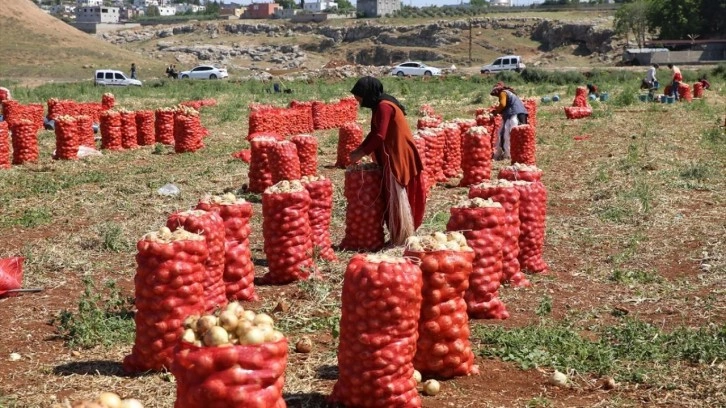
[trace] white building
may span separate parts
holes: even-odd
[[[76,0],[77,7],[78,6],[102,6],[103,4],[103,0]]]
[[[338,4],[334,1],[322,0],[318,2],[305,2],[304,6],[304,10],[312,12],[320,12],[328,9],[337,8]]]
[[[159,6],[158,8],[160,16],[172,16],[176,14],[177,13],[177,9],[175,7],[171,6]]]
[[[54,15],[56,15],[71,14],[75,12],[76,7],[68,5],[54,5],[50,7],[49,12]]]
[[[173,6],[176,10],[176,14],[181,14],[185,13],[190,10],[194,13],[201,12],[203,12],[206,8],[203,6],[181,3],[183,4],[177,4]]]
[[[134,3],[133,3],[135,7],[144,8],[151,6],[159,6],[160,2],[157,0],[134,0]]]
[[[76,21],[79,23],[118,23],[120,19],[120,11],[118,7],[92,6],[83,6],[81,7],[76,7]]]
[[[512,5],[512,0],[491,0],[490,2],[490,6],[507,7],[511,7]]]

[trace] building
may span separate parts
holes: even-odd
[[[172,16],[176,14],[177,13],[177,9],[173,6],[160,6],[158,7],[159,15],[162,16]]]
[[[117,7],[93,6],[82,6],[80,7],[76,7],[76,22],[80,24],[93,23],[118,23],[120,20],[120,9]]]
[[[160,2],[157,0],[134,0],[133,5],[136,7],[141,8],[145,8],[151,6],[159,6]]]
[[[315,13],[320,12],[331,9],[337,9],[338,5],[335,1],[321,0],[317,2],[304,2],[304,10],[309,11]]]
[[[60,4],[62,5],[57,5],[51,6],[49,10],[50,14],[55,15],[65,15],[74,14],[75,10],[76,7],[68,5],[64,5]]]
[[[207,8],[204,6],[200,6],[186,3],[182,3],[180,4],[175,4],[173,7],[175,8],[176,14],[183,14],[188,12],[195,13],[202,12]]]
[[[224,4],[221,4],[222,7],[220,9],[219,16],[223,18],[240,18],[244,13],[247,7],[241,6],[232,6]]]
[[[490,6],[497,7],[511,7],[512,5],[512,0],[491,0],[490,2]]]
[[[282,8],[279,4],[275,3],[254,3],[249,5],[243,16],[244,18],[255,19],[267,19],[272,18],[277,10]]]
[[[77,0],[76,2],[77,6],[81,7],[84,6],[102,6],[103,4],[103,0]]]
[[[357,12],[364,17],[378,17],[389,16],[401,9],[401,0],[358,0],[356,6]]]

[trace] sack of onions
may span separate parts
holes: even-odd
[[[310,196],[311,202],[308,213],[310,225],[314,253],[320,258],[329,261],[335,261],[337,258],[332,248],[332,244],[330,236],[330,224],[332,215],[333,197],[333,188],[331,180],[327,179],[322,176],[303,176],[301,182],[308,192]]]
[[[193,315],[184,320],[185,331],[176,349],[171,371],[176,380],[177,392],[174,408],[232,408],[245,407],[268,408],[282,408],[286,406],[282,394],[288,346],[285,336],[275,328],[273,319],[268,315],[246,310],[237,302],[232,302],[219,312],[205,316]]]
[[[254,287],[254,265],[251,259],[251,254],[249,243],[250,227],[249,223],[252,213],[252,204],[242,199],[237,199],[234,194],[228,193],[221,196],[206,196],[197,204],[197,209],[217,212],[223,220],[225,231],[225,266],[223,276],[227,300],[238,300],[251,301],[257,298]]]
[[[523,103],[526,109],[528,114],[527,121],[530,126],[536,130],[537,126],[537,98],[528,98],[523,100]]]
[[[442,171],[445,177],[448,178],[456,177],[461,171],[461,162],[462,158],[461,151],[462,139],[460,127],[457,123],[451,122],[447,122],[443,124],[444,134],[444,139],[445,143],[442,167]]]
[[[472,271],[469,280],[469,287],[464,296],[467,306],[467,311],[470,318],[495,319],[507,319],[509,315],[503,302],[499,299],[498,291],[501,282],[502,268],[502,243],[504,239],[504,230],[500,221],[504,218],[504,209],[500,203],[478,198],[465,200],[450,208],[450,218],[447,224],[447,231],[461,231],[467,239],[467,243],[475,252]]]
[[[317,174],[317,159],[318,141],[315,136],[308,134],[299,134],[301,135],[296,135],[290,138],[290,141],[296,145],[299,162],[301,176],[313,176]]]
[[[103,110],[109,110],[115,107],[115,96],[111,93],[104,93],[102,96],[102,101],[101,103]]]
[[[384,215],[385,207],[382,184],[382,171],[378,165],[371,163],[352,165],[346,169],[345,178],[344,194],[346,199],[346,218],[345,235],[339,246],[344,249],[356,251],[376,251],[382,248],[385,242],[384,227]]]
[[[510,134],[510,144],[511,164],[520,163],[530,165],[536,165],[536,145],[535,128],[528,124],[512,127]]]
[[[503,265],[502,270],[503,274],[501,283],[509,283],[513,286],[520,287],[526,287],[531,285],[527,278],[521,271],[518,259],[519,253],[519,246],[518,244],[520,232],[519,207],[519,192],[511,182],[506,180],[499,180],[495,181],[485,181],[479,184],[471,186],[468,194],[469,198],[476,198],[491,199],[502,204],[505,213],[502,222],[504,230],[504,240],[502,244],[503,260]]]
[[[300,163],[296,146],[295,144],[289,141],[278,141],[272,150],[271,162],[272,174],[272,183],[275,184],[283,180],[299,180],[301,176]]]
[[[443,171],[444,155],[444,151],[446,143],[443,127],[436,127],[434,128],[426,128],[419,131],[418,134],[426,140],[426,160],[425,158],[426,163],[430,163],[430,170],[431,182],[433,183],[446,181],[447,179]]]
[[[101,142],[101,148],[103,149],[115,151],[119,150],[123,150],[121,128],[121,116],[119,112],[111,111],[106,111],[101,114],[100,124]]]
[[[174,119],[174,149],[176,153],[194,152],[204,147],[203,139],[206,135],[206,130],[202,126],[198,111],[187,107],[180,107],[175,114]]]
[[[441,116],[426,116],[422,117],[417,120],[417,129],[432,128],[437,128],[442,124],[442,120]]]
[[[88,115],[79,115],[75,117],[76,121],[76,129],[77,135],[80,145],[88,147],[95,148],[96,147],[94,131],[93,130],[93,118]]]
[[[273,284],[284,284],[308,278],[314,270],[314,265],[312,256],[313,248],[309,219],[310,195],[299,180],[289,181],[285,180],[266,189],[262,197],[264,250],[268,262],[269,272],[262,278],[263,282]]]
[[[481,126],[477,126],[469,129],[463,136],[463,147],[464,153],[462,157],[462,165],[463,177],[458,185],[464,187],[489,179],[491,174],[492,148],[490,139],[490,135],[486,128]]]
[[[250,192],[257,193],[262,193],[267,188],[273,185],[272,178],[272,158],[273,150],[277,142],[276,138],[260,136],[250,140],[251,152],[251,160],[248,173],[249,183],[248,188]]]
[[[546,272],[548,268],[543,258],[543,252],[545,235],[546,219],[546,207],[547,195],[545,187],[541,182],[513,181],[514,186],[518,191],[520,196],[519,205],[520,232],[518,242],[519,247],[518,260],[522,269],[526,270],[533,273],[539,273]]]
[[[37,162],[39,158],[39,152],[36,126],[33,122],[27,119],[20,119],[11,124],[13,156],[13,164],[23,164],[27,162]]]
[[[497,178],[512,181],[520,180],[533,182],[534,181],[541,181],[543,173],[543,171],[534,165],[528,165],[519,163],[515,163],[510,166],[501,168],[498,174]]]
[[[227,303],[223,278],[225,261],[225,228],[224,223],[220,215],[213,211],[191,210],[171,214],[168,219],[166,225],[171,230],[184,229],[202,235],[207,243],[208,256],[205,262],[206,274],[204,284],[205,310],[210,311]]]
[[[330,397],[331,401],[350,407],[421,407],[421,400],[416,389],[413,362],[418,334],[418,321],[420,316],[422,299],[422,276],[420,268],[408,259],[384,255],[358,254],[353,257],[348,264],[343,281],[338,360],[339,375]]]
[[[123,110],[120,110],[121,120],[121,137],[122,145],[124,149],[134,149],[138,147],[136,123],[136,112]]]
[[[183,334],[182,322],[186,316],[204,313],[204,282],[206,278],[205,263],[208,257],[207,245],[203,236],[180,229],[173,232],[168,228],[162,227],[159,231],[148,233],[137,244],[135,287],[135,304],[137,311],[134,317],[136,328],[136,339],[131,354],[124,359],[123,367],[126,372],[135,373],[152,370],[157,371],[170,368],[173,357],[173,350]]]
[[[703,89],[704,91],[703,85],[701,82],[697,82],[693,84],[693,97],[696,98],[702,98],[703,96]]]
[[[75,118],[71,116],[60,116],[56,118],[54,130],[56,138],[56,149],[54,159],[67,160],[76,160],[79,147],[79,140],[77,132],[78,127]]]
[[[588,106],[584,107],[578,107],[572,106],[574,107],[564,107],[565,112],[567,119],[578,119],[588,117],[593,113],[592,108]]]
[[[0,169],[7,169],[11,168],[10,149],[10,141],[8,125],[6,121],[0,121]]]
[[[156,140],[155,129],[155,115],[154,111],[148,110],[141,110],[136,112],[137,143],[141,146],[149,146],[154,144]]]
[[[167,145],[174,145],[174,124],[175,108],[160,108],[155,111],[155,142]]]
[[[458,232],[443,233],[438,232],[427,236],[413,236],[408,238],[404,255],[417,261],[423,275],[422,302],[416,353],[413,367],[423,375],[442,378],[468,375],[479,371],[474,364],[474,356],[469,339],[469,331],[467,307],[464,297],[467,290],[475,256],[473,249],[468,246],[465,236]]]
[[[363,139],[363,130],[356,122],[348,122],[339,128],[338,136],[337,153],[335,167],[340,168],[345,168],[351,164],[349,156],[351,152],[357,148],[361,143]]]

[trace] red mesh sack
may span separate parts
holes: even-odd
[[[567,119],[579,119],[587,117],[592,114],[592,108],[588,106],[586,107],[564,107],[565,112]]]
[[[414,367],[425,377],[449,378],[468,375],[479,371],[474,364],[474,356],[469,339],[470,332],[468,323],[467,306],[463,297],[469,286],[469,280],[472,270],[475,253],[466,243],[466,239],[461,233],[436,233],[435,236],[409,238],[404,256],[417,260],[422,272],[423,280],[421,313],[418,325],[419,335],[414,363]]]
[[[379,166],[369,163],[350,166],[346,169],[345,176],[344,193],[347,204],[346,208],[345,235],[339,246],[343,249],[358,251],[376,251],[382,248],[385,242],[384,227],[383,228],[385,207],[382,184],[382,172]]]
[[[520,232],[518,242],[519,247],[518,260],[522,269],[526,270],[533,273],[539,273],[546,272],[548,268],[543,258],[543,252],[545,235],[546,217],[546,207],[547,195],[545,187],[541,182],[515,181],[513,183],[520,195],[519,206]]]
[[[430,170],[428,174],[430,177],[429,183],[432,187],[437,182],[442,182],[447,180],[447,179],[443,172],[444,152],[446,142],[443,130],[443,128],[438,127],[434,128],[426,128],[418,131],[419,135],[426,140],[426,148],[425,152],[426,158],[426,163],[430,165]]]
[[[683,82],[680,82],[678,88],[679,98],[682,102],[684,100],[688,102],[691,102],[693,97],[691,91],[690,85],[687,84]]]
[[[445,177],[449,178],[456,177],[461,170],[461,159],[462,161],[461,150],[462,140],[460,128],[458,124],[452,122],[448,122],[443,125],[444,131],[444,136],[445,144],[442,170]]]
[[[572,107],[588,107],[589,105],[587,101],[588,89],[585,87],[579,86],[581,87],[577,87],[575,97],[573,101]]]
[[[6,121],[0,121],[0,169],[7,169],[11,168],[10,149],[10,141],[8,125]]]
[[[419,108],[418,115],[423,117],[428,116],[436,116],[436,113],[433,107],[432,107],[428,104],[424,104]]]
[[[100,103],[90,102],[84,103],[78,103],[76,110],[76,115],[85,115],[91,118],[92,123],[100,123],[100,115],[102,111],[102,107]]]
[[[343,126],[343,124],[356,121],[358,109],[358,103],[354,97],[345,98],[333,103],[326,103],[315,101],[311,104],[314,129],[330,129]]]
[[[213,106],[217,106],[217,101],[213,98],[208,99],[196,100],[185,101],[178,104],[182,106],[190,107],[196,110],[200,110],[202,107]]]
[[[518,163],[530,165],[536,165],[536,143],[535,128],[528,124],[512,127],[510,134],[510,146],[511,164]]]
[[[79,115],[75,117],[76,123],[76,131],[79,142],[79,144],[83,146],[95,148],[96,147],[94,131],[93,130],[93,120],[92,116],[86,115]]]
[[[250,105],[249,128],[249,134],[261,132],[273,132],[285,136],[293,134],[310,133],[314,130],[311,109],[311,107],[304,105],[286,109],[274,107],[267,105]]]
[[[481,182],[490,178],[491,172],[492,149],[490,139],[490,135],[485,127],[477,126],[469,129],[463,136],[463,141],[464,153],[462,157],[462,165],[463,177],[458,185],[464,187]]]
[[[297,180],[292,182],[283,181],[266,189],[262,197],[264,250],[267,259],[269,272],[261,278],[263,282],[273,284],[284,284],[308,278],[314,270],[312,255],[313,247],[308,213],[310,208],[310,195],[300,182]]]
[[[100,128],[101,136],[101,148],[108,150],[123,150],[121,131],[121,117],[120,113],[112,111],[106,111],[101,114]]]
[[[530,126],[536,130],[537,122],[537,100],[534,98],[529,98],[522,101],[528,113],[527,121]]]
[[[75,101],[69,100],[60,100],[56,98],[51,98],[46,101],[48,112],[47,118],[54,121],[57,117],[64,116],[74,116],[80,114],[78,105]]]
[[[244,162],[249,164],[251,161],[251,150],[249,149],[244,149],[239,151],[232,154],[232,157],[242,160]]]
[[[24,257],[11,257],[9,258],[0,258],[0,297],[7,295],[10,296],[14,295],[6,293],[10,290],[21,289],[22,285],[23,271],[23,267]],[[0,122],[0,129],[2,126],[4,122]]]
[[[6,88],[2,87],[0,87],[0,103],[11,99],[10,91]]]
[[[237,199],[234,194],[228,193],[221,197],[217,196],[206,196],[197,204],[197,209],[219,213],[224,223],[225,235],[225,266],[223,276],[227,300],[235,300],[252,301],[257,299],[254,287],[254,265],[251,258],[251,252],[248,239],[251,231],[249,222],[252,214],[252,204],[242,199]]]
[[[703,84],[700,82],[695,82],[693,86],[693,97],[696,98],[702,98],[703,96],[703,89],[704,91]]]
[[[43,121],[44,113],[44,108],[42,104],[36,103],[31,103],[26,106],[26,117],[31,120],[35,123],[36,131],[43,129],[44,119]]]
[[[295,144],[289,141],[278,141],[272,149],[271,161],[272,179],[273,185],[283,180],[299,180],[301,176],[300,163],[296,146]]]
[[[250,140],[251,152],[251,158],[248,175],[249,181],[248,188],[250,192],[257,193],[262,193],[267,188],[273,185],[272,178],[272,151],[277,143],[276,139],[268,137],[256,137]]]
[[[31,120],[25,119],[21,119],[10,124],[12,134],[13,164],[23,164],[27,162],[37,162],[39,158],[39,152],[36,126]]]
[[[442,122],[441,116],[425,116],[417,119],[417,129],[434,128],[441,126]]]
[[[502,243],[504,239],[504,232],[501,221],[504,216],[504,210],[501,204],[488,200],[475,199],[463,201],[450,209],[450,218],[447,224],[447,231],[461,231],[466,238],[468,244],[475,252],[472,270],[469,279],[469,287],[464,296],[467,306],[467,311],[470,318],[495,319],[507,319],[509,315],[503,302],[499,299],[498,290],[501,284],[502,266]]]
[[[101,105],[103,110],[109,110],[115,107],[115,96],[111,93],[104,93],[102,96],[102,100]]]
[[[424,129],[418,129],[413,134],[413,140],[422,162],[423,167],[422,172],[423,178],[422,183],[427,194],[432,186],[435,185],[435,166],[432,162],[433,155],[427,154],[427,142],[421,133],[427,131]]]
[[[178,110],[174,117],[174,149],[176,153],[181,153],[194,152],[204,147],[203,140],[206,134],[206,130],[202,126],[198,111],[188,108]]]
[[[167,145],[174,145],[174,123],[175,109],[171,108],[160,108],[155,111],[155,142]]]
[[[349,157],[351,152],[357,148],[363,142],[363,130],[356,122],[350,122],[343,125],[339,128],[339,135],[337,147],[337,153],[335,167],[340,168],[345,168],[352,164]]]
[[[137,141],[138,145],[145,146],[153,145],[156,141],[155,128],[155,115],[154,111],[146,110],[139,111],[136,111],[136,119]]]
[[[542,170],[533,165],[527,165],[519,163],[514,163],[513,165],[501,168],[498,174],[498,179],[503,179],[511,181],[515,181],[520,180],[533,182],[536,181],[541,181],[543,173]]]
[[[204,281],[206,276],[204,263],[208,256],[207,246],[203,237],[180,229],[172,233],[165,227],[156,232],[149,233],[137,243],[135,286],[135,305],[137,309],[134,318],[136,326],[136,338],[131,354],[124,359],[123,367],[126,372],[135,373],[151,370],[159,371],[170,368],[174,356],[173,352],[183,333],[183,321],[188,315],[201,314],[204,310]]]
[[[4,121],[8,123],[9,127],[12,128],[20,119],[25,119],[23,106],[18,102],[14,100],[6,100],[1,103],[2,105],[2,110]]]
[[[241,407],[270,408],[285,408],[286,404],[282,395],[288,348],[287,340],[283,339],[276,342],[268,342],[257,345],[237,345],[229,347],[198,347],[182,341],[177,347],[171,371],[175,378],[177,394],[174,408],[237,408]]]
[[[206,242],[208,250],[208,256],[205,261],[205,275],[203,283],[205,311],[211,311],[220,306],[224,306],[227,302],[225,294],[225,287],[223,279],[225,260],[225,228],[224,223],[220,215],[213,211],[192,210],[170,214],[165,226],[173,231],[181,229],[202,235]]]
[[[470,119],[458,118],[453,120],[453,122],[457,124],[459,127],[462,135],[468,131],[471,127],[477,126],[477,122],[476,119]]]
[[[71,116],[60,116],[56,118],[54,130],[56,138],[56,149],[54,159],[67,160],[76,160],[80,144],[77,132],[78,127],[75,118]]]
[[[317,172],[317,157],[318,143],[317,138],[312,135],[306,134],[292,136],[290,141],[295,144],[300,165],[300,172],[301,176],[314,176]]]
[[[311,199],[311,203],[308,213],[311,231],[312,240],[314,251],[322,259],[329,261],[335,261],[337,258],[333,250],[330,235],[330,225],[332,214],[333,200],[333,189],[331,180],[321,177],[311,177],[303,176],[301,180]]]
[[[522,287],[526,287],[531,285],[528,280],[522,272],[518,261],[519,251],[519,246],[518,244],[520,232],[519,207],[519,192],[512,183],[506,180],[500,180],[493,182],[486,181],[476,185],[471,186],[469,192],[469,198],[477,198],[490,199],[501,204],[504,209],[504,216],[501,222],[503,228],[504,238],[502,245],[502,257],[503,262],[502,271],[502,279],[501,283],[509,283],[513,286]]]
[[[416,387],[413,363],[418,335],[418,321],[421,309],[422,274],[420,269],[409,260],[383,255],[367,255],[357,254],[348,263],[343,282],[339,345],[337,354],[339,375],[330,397],[331,401],[349,407],[396,407],[415,408],[423,406]]]

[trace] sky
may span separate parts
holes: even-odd
[[[460,4],[460,1],[454,0],[401,0],[404,5],[409,5],[418,7],[431,6],[436,5],[434,6],[455,5]],[[530,5],[534,3],[541,3],[545,0],[512,0],[515,6],[519,6]],[[240,4],[249,4],[253,1],[247,0],[222,0],[223,3],[227,3],[234,2]],[[350,0],[352,4],[356,4],[356,0]],[[468,3],[468,1],[464,1],[464,3]]]

